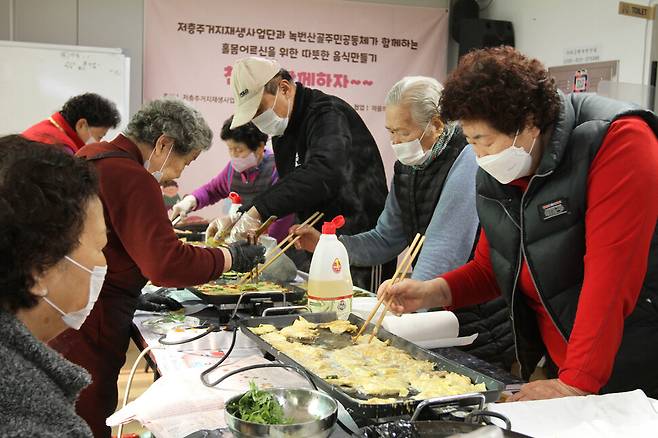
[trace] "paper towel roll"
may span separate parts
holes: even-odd
[[[458,337],[459,331],[459,323],[454,313],[447,311],[435,311],[420,313],[406,314],[399,317],[392,315],[387,315],[384,319],[382,326],[388,331],[413,342],[420,342],[446,338],[454,338]]]
[[[399,317],[390,314],[385,317],[382,326],[388,331],[413,342],[424,342],[447,338],[457,338],[459,331],[459,323],[454,313],[447,311],[435,311],[410,314],[406,314]],[[352,308],[352,312],[365,320],[377,302],[377,298],[371,297],[353,298]],[[384,308],[383,304],[371,322],[376,322]]]

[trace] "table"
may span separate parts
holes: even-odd
[[[144,320],[154,317],[154,314],[139,312],[135,316],[133,324],[133,340],[140,349],[150,346],[159,348],[151,350],[147,356],[149,364],[156,372],[156,378],[161,375],[175,375],[189,369],[205,369],[217,361],[223,354],[220,350],[227,349],[230,344],[232,333],[226,331],[216,332],[207,336],[216,338],[211,341],[220,348],[216,350],[194,351],[177,351],[171,348],[162,348],[158,341],[160,337],[141,325]],[[456,348],[440,348],[433,351],[466,366],[505,383],[509,388],[521,382],[511,375],[471,355]],[[238,332],[234,349],[230,358],[263,355],[259,348],[244,335]],[[214,308],[206,308],[193,315],[204,322],[219,325],[220,317]],[[332,438],[350,436],[337,426]],[[249,315],[240,315],[245,318]]]

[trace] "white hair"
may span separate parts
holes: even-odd
[[[396,105],[409,104],[412,118],[419,126],[427,125],[432,118],[439,115],[439,102],[443,88],[443,86],[434,78],[422,76],[407,76],[398,81],[390,90],[387,95],[385,101],[385,106]]]

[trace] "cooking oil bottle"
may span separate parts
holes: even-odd
[[[347,319],[351,311],[353,288],[348,255],[344,245],[336,238],[336,230],[344,225],[345,221],[343,216],[338,216],[330,222],[325,222],[322,228],[322,233],[313,255],[310,268],[308,286],[308,305],[311,312],[336,312],[338,319]]]

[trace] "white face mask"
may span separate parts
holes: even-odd
[[[171,147],[171,148],[166,157],[159,171],[156,171],[151,173],[158,183],[160,183],[163,176],[163,170],[173,149],[173,143]],[[150,160],[152,156],[155,151],[155,147],[154,147],[149,157],[144,163],[144,167],[148,172],[149,170],[150,164]]]
[[[431,153],[431,148],[424,152],[422,147],[421,142],[431,122],[431,119],[427,124],[420,138],[412,141],[401,143],[391,144],[397,158],[401,163],[409,166],[420,165],[425,162]]]
[[[91,133],[91,129],[89,125],[87,125],[88,133],[89,131],[89,136],[85,143],[87,145],[94,143],[98,143],[99,142]]]
[[[81,269],[91,274],[90,279],[88,302],[86,306],[77,311],[66,313],[62,310],[45,296],[43,298],[47,303],[62,315],[62,319],[66,325],[78,331],[91,312],[98,298],[102,288],[107,271],[107,266],[94,266],[93,270],[89,269],[67,256],[66,255],[65,259],[72,263]]]
[[[515,144],[519,132],[517,129],[512,145],[499,153],[482,157],[477,159],[478,165],[502,184],[507,184],[516,179],[530,175],[532,163],[532,158],[531,153],[537,138],[534,139],[529,152],[527,152],[521,147],[516,147]]]
[[[256,167],[258,164],[258,160],[254,152],[250,152],[246,157],[237,157],[231,159],[232,166],[237,172],[241,173],[249,169]]]
[[[273,137],[279,136],[283,134],[288,124],[290,112],[290,101],[288,104],[288,112],[285,118],[278,116],[273,109],[275,106],[278,98],[279,90],[277,90],[273,106],[252,120],[252,122],[260,131]]]

